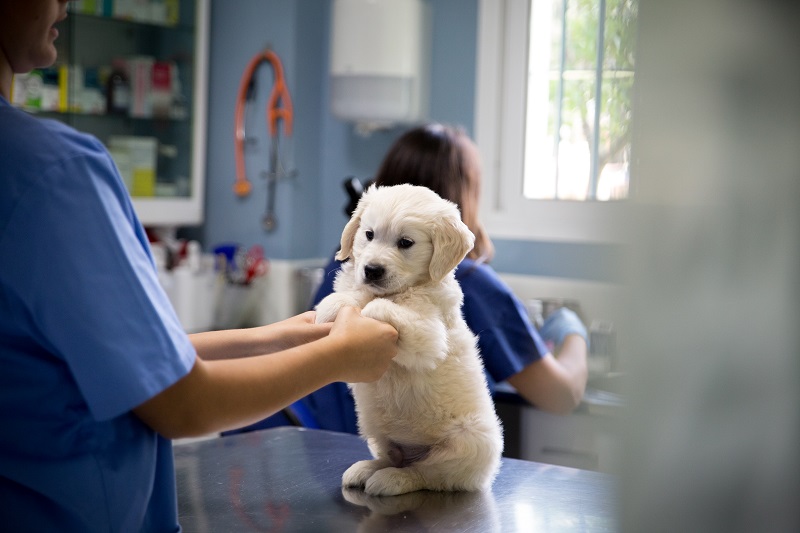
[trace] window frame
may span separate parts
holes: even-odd
[[[523,194],[523,164],[525,125],[529,0],[479,0],[475,116],[475,140],[482,154],[483,174],[480,214],[486,229],[493,238],[552,241],[603,243],[623,243],[623,223],[628,202],[624,200],[606,201],[545,200],[525,198]]]

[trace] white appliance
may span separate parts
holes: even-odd
[[[431,25],[430,8],[426,0],[334,0],[332,10],[330,73],[331,77],[331,112],[338,118],[356,123],[362,129],[373,129],[424,120],[428,114]]]

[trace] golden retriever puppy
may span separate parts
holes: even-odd
[[[503,445],[502,430],[489,393],[475,338],[461,315],[463,295],[453,271],[473,246],[474,236],[461,220],[457,206],[425,187],[400,185],[389,187],[370,187],[363,195],[343,232],[337,259],[345,261],[334,283],[334,292],[316,306],[318,323],[332,321],[343,306],[361,306],[363,315],[392,324],[398,331],[398,353],[388,371],[377,382],[350,384],[356,403],[359,430],[375,459],[356,462],[343,474],[344,487],[362,487],[370,495],[396,495],[423,489],[442,491],[473,491],[488,488],[498,472]]]

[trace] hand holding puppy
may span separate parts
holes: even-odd
[[[386,323],[362,316],[360,309],[354,307],[346,306],[339,311],[331,329],[330,336],[331,340],[339,340],[347,345],[349,349],[338,351],[347,358],[341,365],[342,375],[339,380],[352,383],[369,382],[377,380],[385,373],[397,352],[397,344],[398,334],[394,327]]]

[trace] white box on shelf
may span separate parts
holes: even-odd
[[[158,148],[158,139],[154,137],[134,136],[123,136],[113,135],[109,137],[108,146],[112,156],[116,153],[126,152],[129,159],[127,163],[130,169],[130,185],[129,189],[132,196],[155,196],[155,189]],[[118,167],[126,162],[118,161]]]

